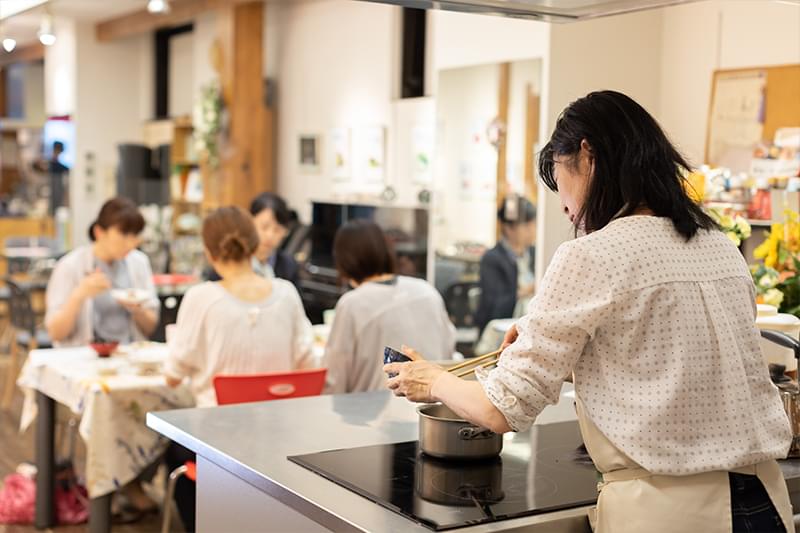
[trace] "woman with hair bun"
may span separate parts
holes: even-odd
[[[312,332],[310,323],[305,315],[299,294],[291,282],[278,278],[264,278],[253,270],[251,258],[259,244],[259,238],[251,216],[239,207],[224,207],[212,212],[203,222],[202,235],[207,259],[220,278],[191,288],[185,295],[178,314],[175,332],[169,343],[169,354],[165,367],[166,383],[175,387],[188,377],[198,407],[213,406],[218,403],[212,381],[219,374],[251,374],[287,371],[314,366],[311,356]],[[175,500],[186,531],[195,531],[195,488],[193,482],[181,477],[176,484]],[[193,452],[173,442],[166,453],[166,462],[170,471],[194,457]]]
[[[217,404],[212,381],[217,374],[248,374],[285,371],[312,366],[311,353],[312,336],[310,323],[304,313],[299,294],[290,282],[277,278],[267,279],[255,273],[250,259],[259,244],[259,238],[250,215],[238,207],[223,207],[210,214],[203,222],[202,236],[208,261],[221,277],[220,281],[207,282],[192,288],[186,293],[179,311],[174,337],[170,342],[170,353],[165,369],[169,384],[176,385],[188,376],[199,407]]]

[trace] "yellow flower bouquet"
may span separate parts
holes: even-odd
[[[780,311],[800,316],[800,251],[800,216],[797,212],[787,209],[784,213],[784,221],[773,223],[765,241],[754,250],[754,258],[763,260],[763,263],[751,266],[751,271],[758,295],[758,302],[778,306]]]
[[[710,208],[707,213],[713,218],[720,228],[736,246],[740,246],[742,241],[751,236],[751,226],[742,216],[738,215],[733,216],[721,213],[718,209]]]

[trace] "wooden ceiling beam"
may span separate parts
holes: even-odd
[[[249,0],[170,0],[170,12],[165,14],[153,14],[144,9],[97,23],[95,27],[96,38],[100,42],[105,42],[153,31],[161,28],[180,25],[192,21],[197,15],[207,11],[214,10],[244,2]]]
[[[0,68],[11,64],[22,62],[31,62],[45,59],[44,58],[45,52],[45,46],[38,42],[18,47],[11,52],[0,55]]]

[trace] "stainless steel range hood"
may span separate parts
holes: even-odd
[[[373,2],[398,5],[405,7],[428,9],[441,9],[473,13],[488,14],[553,22],[568,22],[613,15],[679,4],[695,2],[700,0],[365,0]]]

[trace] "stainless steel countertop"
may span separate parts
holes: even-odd
[[[430,530],[310,471],[289,461],[285,457],[328,450],[416,440],[418,436],[416,405],[385,392],[324,396],[210,408],[166,411],[147,414],[147,426],[203,456],[273,497],[331,529],[339,531],[402,532],[426,532]],[[459,529],[465,532],[505,531],[563,516],[571,516],[585,512],[585,507],[559,512],[502,521]],[[571,384],[565,384],[558,404],[545,409],[535,423],[542,424],[576,420],[573,404],[574,395]],[[800,459],[779,461],[791,493],[800,495]],[[506,449],[513,448],[513,441],[528,442],[528,432],[505,437],[512,439]]]
[[[424,532],[429,530],[398,514],[382,507],[286,459],[287,456],[337,449],[415,440],[419,437],[416,405],[385,392],[324,396],[210,408],[167,411],[146,414],[148,426],[238,476],[257,488],[331,529],[379,532]],[[468,532],[500,531],[541,522],[555,517],[585,513],[585,508],[501,521],[458,530]],[[571,385],[565,383],[560,403],[545,409],[537,420],[537,425],[576,419]],[[506,438],[528,441],[527,433]]]

